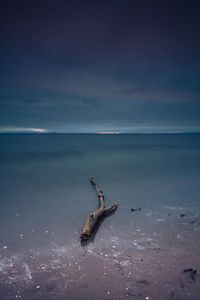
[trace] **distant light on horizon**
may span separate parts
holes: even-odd
[[[96,134],[120,134],[120,132],[116,131],[118,132],[112,131],[104,131],[102,132],[101,130],[100,132],[96,132]]]

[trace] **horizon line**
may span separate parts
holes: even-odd
[[[148,135],[155,134],[200,134],[200,130],[198,131],[162,131],[158,132],[154,131],[150,132],[111,132],[66,132],[52,131],[38,132],[20,131],[0,131],[0,134],[14,134],[39,135],[59,134],[83,134],[102,135],[122,135],[133,134],[137,135],[144,134]]]

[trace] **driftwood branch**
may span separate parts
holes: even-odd
[[[89,239],[93,230],[94,230],[95,226],[102,217],[109,214],[114,212],[117,208],[117,205],[115,204],[111,206],[107,207],[105,207],[105,203],[103,191],[101,190],[95,181],[93,177],[92,177],[90,178],[89,179],[91,184],[93,185],[97,192],[99,201],[99,208],[94,211],[94,212],[90,214],[86,221],[84,226],[80,237],[82,241],[85,241]]]

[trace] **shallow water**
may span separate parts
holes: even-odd
[[[0,299],[67,299],[115,299],[159,299],[162,292],[162,299],[197,299],[200,291],[200,240],[199,236],[200,226],[200,134],[110,135],[49,134],[44,135],[34,134],[10,134],[0,136],[0,198]],[[82,226],[89,213],[97,207],[97,196],[87,178],[88,174],[93,175],[105,194],[107,204],[118,203],[119,207],[115,214],[105,219],[100,226],[93,240],[85,247],[81,247],[79,237]],[[141,208],[141,211],[131,211],[131,208]]]

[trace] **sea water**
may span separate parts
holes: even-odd
[[[19,294],[28,293],[27,299],[45,299],[50,297],[45,288],[41,291],[41,283],[37,283],[34,278],[38,278],[38,272],[43,274],[42,282],[51,280],[46,274],[46,270],[52,274],[56,269],[67,277],[66,282],[71,282],[71,287],[67,289],[71,299],[79,299],[84,282],[85,299],[94,299],[93,292],[88,284],[92,277],[81,279],[88,265],[96,266],[96,272],[103,256],[106,268],[110,265],[116,285],[123,281],[124,291],[112,290],[104,282],[101,276],[98,284],[99,296],[95,299],[124,299],[125,295],[131,299],[140,294],[146,297],[159,297],[152,282],[157,282],[161,271],[163,277],[162,281],[165,297],[186,297],[179,284],[179,295],[177,295],[177,286],[166,286],[166,282],[170,281],[169,271],[172,263],[178,280],[176,270],[184,276],[183,270],[187,268],[197,270],[200,265],[198,261],[200,241],[200,134],[132,134],[110,135],[80,134],[1,134],[0,139],[0,266],[2,289],[1,299],[9,299],[6,295],[10,292],[10,300],[15,298],[17,290],[12,284],[18,282],[18,290],[23,280],[40,292],[32,295],[27,286]],[[88,175],[93,176],[104,193],[106,205],[118,204],[117,212],[102,222],[93,240],[84,249],[81,245],[79,236],[85,220],[89,214],[97,208],[98,204],[97,194],[88,180]],[[129,280],[135,280],[133,265],[135,270],[148,274],[148,278],[139,277],[134,292]],[[63,284],[54,296],[55,299],[65,299],[66,292]],[[190,285],[187,292],[194,296],[200,291]],[[146,266],[137,265],[147,257]],[[159,255],[159,266],[154,266]],[[106,291],[102,297],[102,286]],[[80,274],[76,274],[76,265]],[[124,276],[122,280],[117,276]]]

